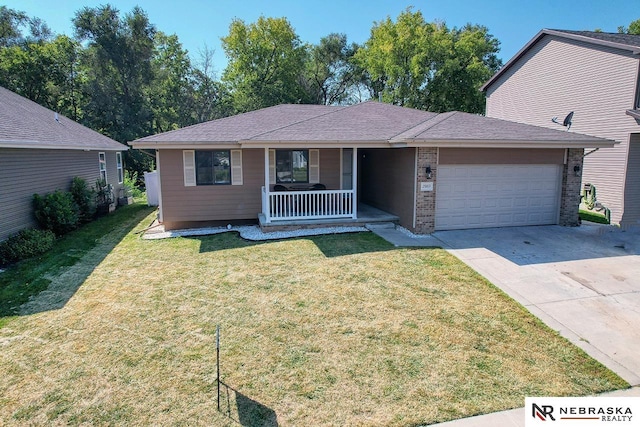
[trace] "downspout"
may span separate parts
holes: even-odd
[[[270,183],[269,171],[270,167],[269,160],[269,148],[265,146],[264,153],[265,183],[264,188],[264,192],[265,196],[262,208],[263,208],[263,214],[265,215],[265,219],[266,223],[271,223],[270,212],[270,188],[269,181]]]
[[[358,162],[358,148],[357,146],[353,148],[352,163],[353,164],[352,169],[352,198],[353,196],[352,207],[353,211],[352,216],[353,219],[357,219],[358,194],[357,192]]]
[[[162,223],[164,222],[163,217],[163,206],[162,191],[161,178],[160,163],[160,159],[159,150],[156,150],[156,155],[154,156],[156,160],[156,169],[158,177],[158,196],[159,218],[159,222]]]

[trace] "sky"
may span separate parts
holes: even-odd
[[[331,33],[345,33],[349,42],[364,43],[369,37],[373,24],[389,17],[394,19],[408,7],[421,11],[427,21],[443,21],[450,27],[460,27],[468,23],[484,25],[502,43],[498,56],[506,62],[543,28],[577,30],[589,30],[600,29],[606,32],[616,32],[618,27],[640,18],[640,0],[405,0],[153,0],[3,0],[0,4],[43,19],[55,33],[73,36],[71,21],[77,11],[86,6],[95,7],[109,3],[124,13],[130,12],[137,4],[147,13],[150,21],[160,31],[170,34],[177,34],[180,41],[189,52],[193,61],[198,61],[205,45],[215,51],[213,60],[216,73],[221,74],[227,63],[219,38],[228,35],[229,25],[235,17],[249,23],[255,22],[261,15],[267,17],[287,17],[302,41],[315,44],[323,37]]]

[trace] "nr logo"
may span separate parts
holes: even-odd
[[[551,421],[555,421],[553,414],[554,408],[550,405],[543,405],[539,406],[533,402],[532,407],[532,414],[533,418],[537,418],[543,421],[547,421],[548,417]]]

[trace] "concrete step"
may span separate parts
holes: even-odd
[[[392,222],[379,222],[375,223],[369,223],[365,224],[365,227],[370,230],[387,229],[394,229],[396,228],[396,224]]]

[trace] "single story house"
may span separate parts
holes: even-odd
[[[105,178],[113,187],[116,198],[123,182],[123,163],[122,154],[128,147],[75,122],[15,93],[0,87],[0,241],[25,228],[36,226],[32,202],[34,193],[43,194],[59,190],[69,190],[73,177],[78,176],[86,180],[89,186],[94,186],[98,178]]]
[[[458,112],[437,114],[372,101],[349,106],[300,105],[280,105],[142,138],[131,143],[134,148],[156,150],[160,192],[160,220],[167,229],[258,220],[263,227],[288,224],[303,225],[333,221],[359,221],[359,211],[368,205],[394,215],[399,224],[416,233],[424,234],[438,230],[546,224],[577,225],[583,146],[612,148],[614,141]]]
[[[620,142],[612,150],[589,150],[584,160],[583,184],[592,184],[597,188],[597,200],[610,209],[612,222],[627,227],[640,226],[640,35],[582,31],[542,29],[481,88],[486,94],[486,116],[561,130],[565,117],[570,117],[566,124],[570,131],[613,140]]]

